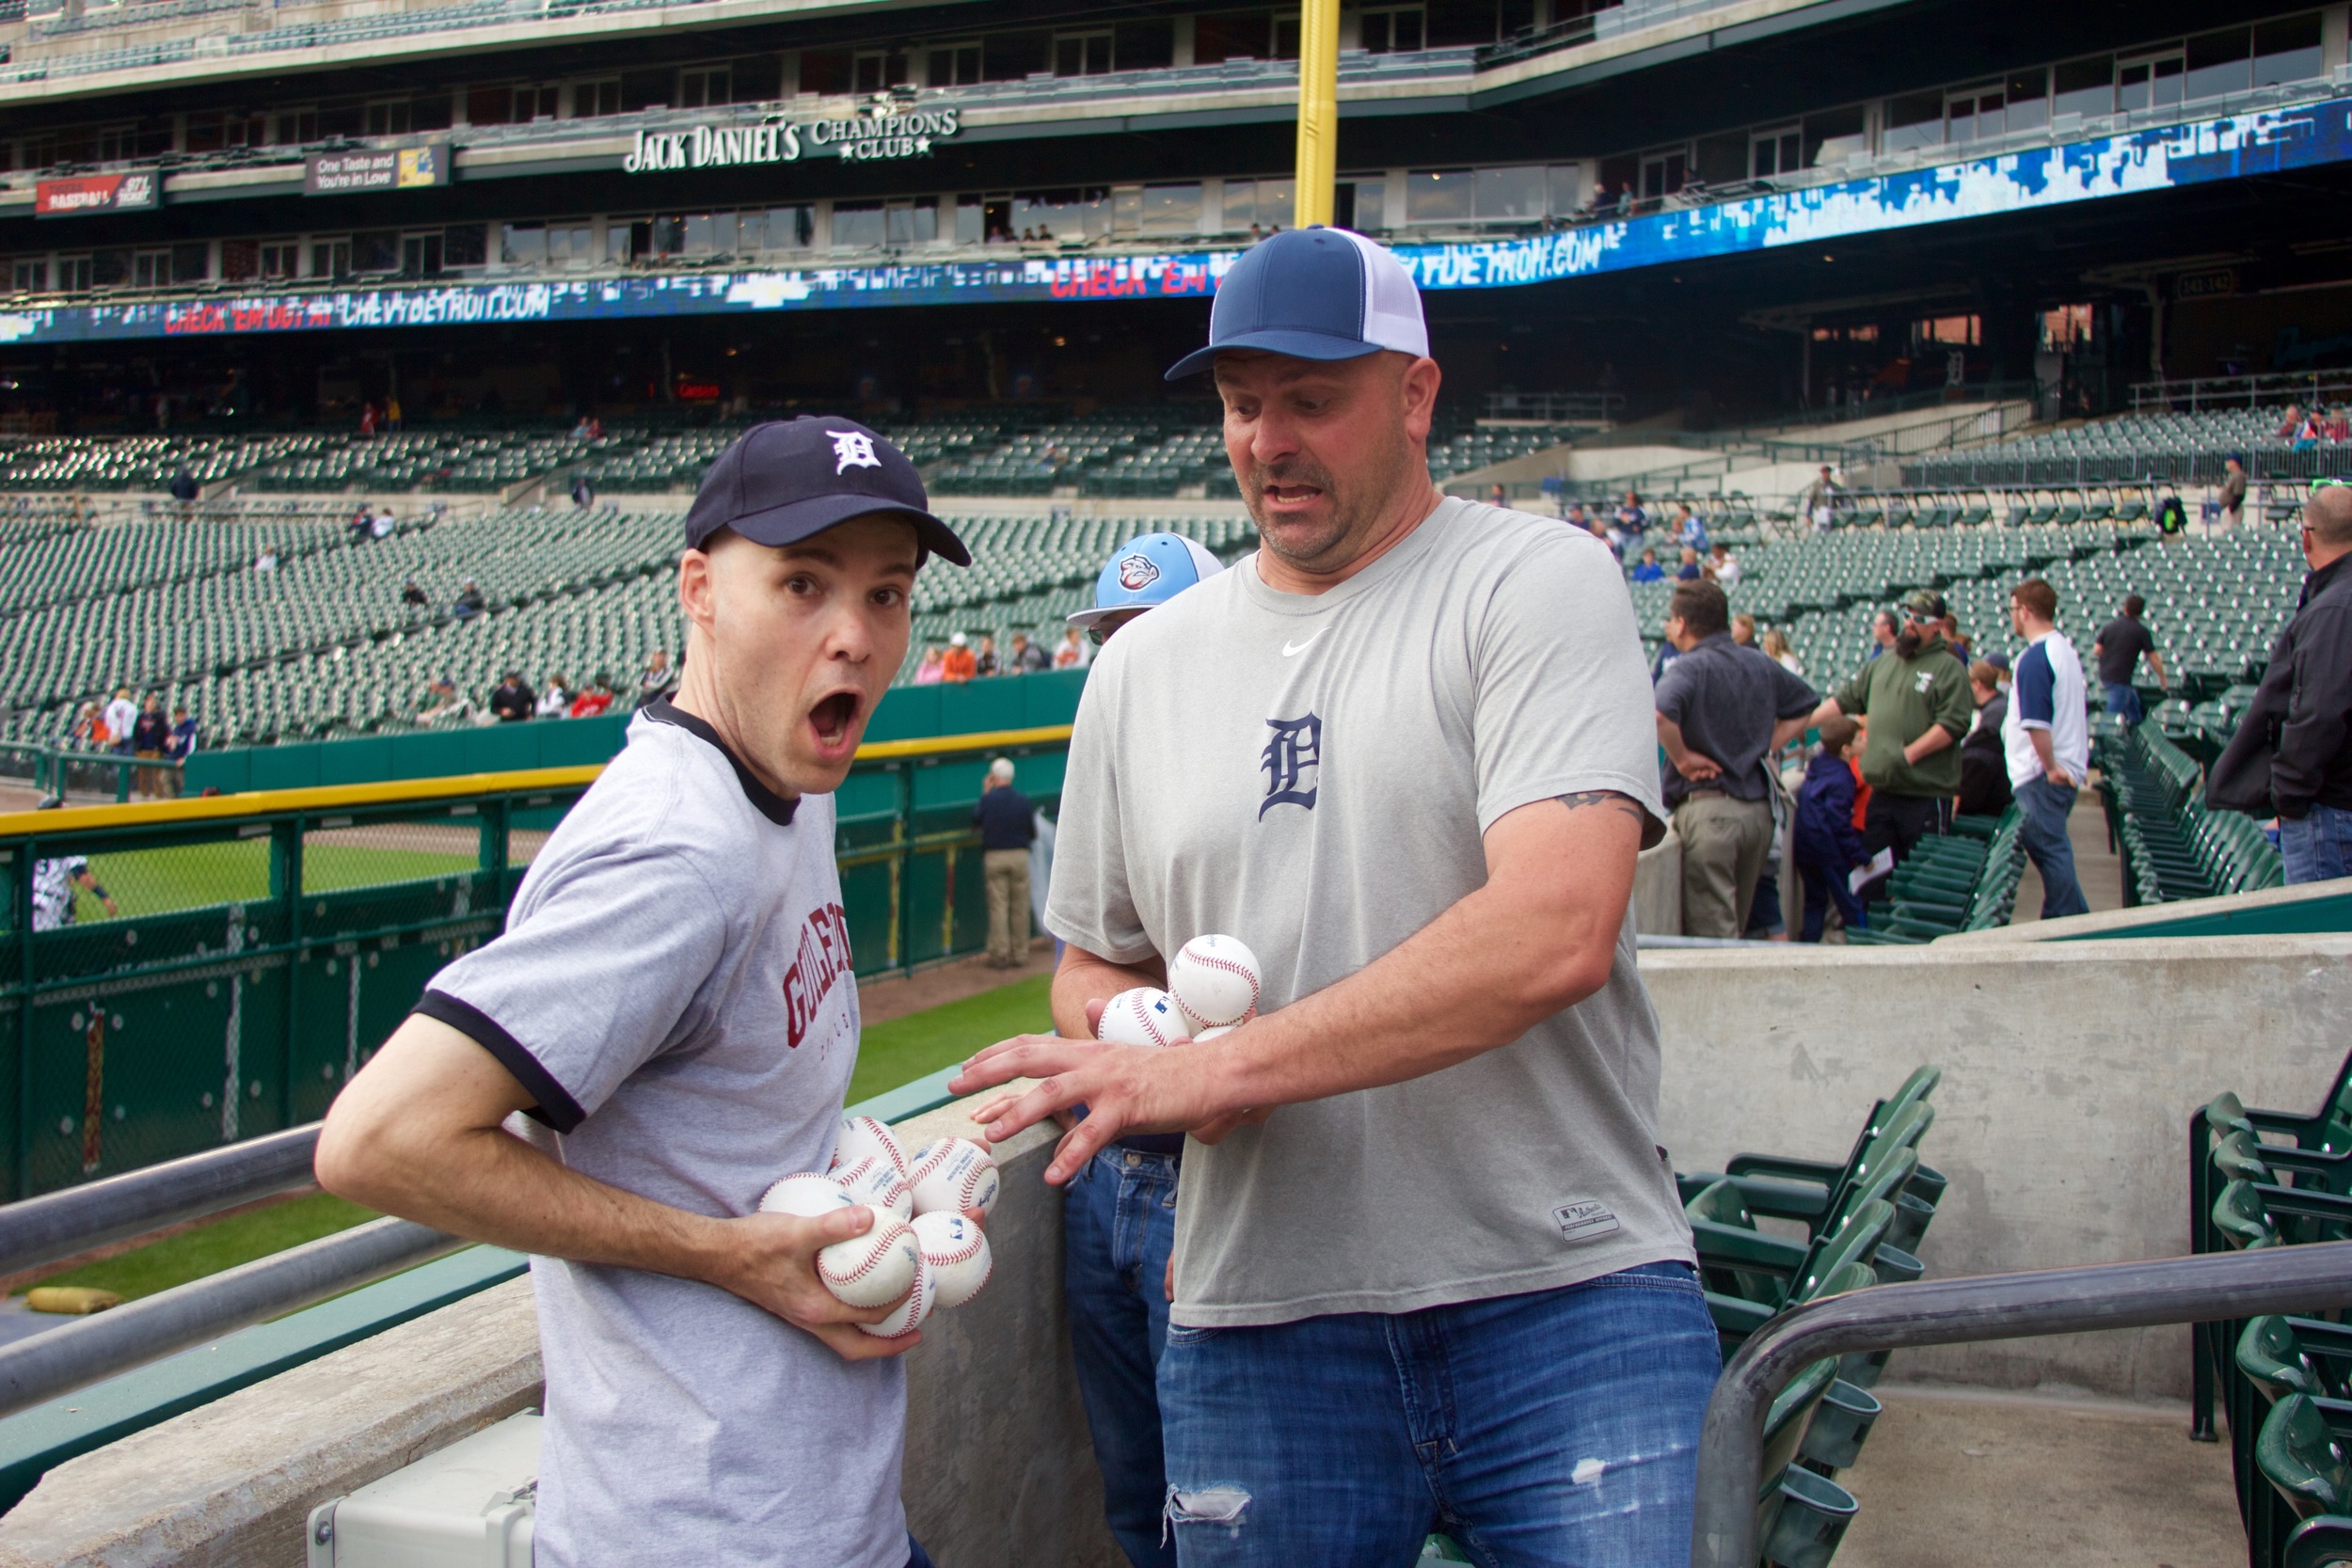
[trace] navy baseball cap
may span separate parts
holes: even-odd
[[[1165,374],[1171,381],[1209,369],[1217,352],[1249,350],[1318,360],[1341,360],[1391,350],[1425,357],[1429,341],[1418,293],[1408,272],[1388,250],[1358,233],[1317,226],[1272,235],[1245,253],[1223,276],[1213,302],[1209,344],[1181,360]]]
[[[970,565],[970,553],[953,531],[929,511],[927,491],[914,464],[885,438],[852,420],[818,416],[755,425],[723,451],[707,472],[685,518],[686,545],[698,549],[722,527],[771,547],[795,544],[850,518],[876,514],[901,515],[914,527],[920,548],[960,565]]]

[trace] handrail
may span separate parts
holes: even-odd
[[[310,1185],[319,1124],[313,1123],[206,1150],[123,1174],[0,1206],[0,1275],[12,1274],[100,1246],[221,1212],[236,1205]]]
[[[2244,1318],[2262,1314],[2352,1306],[2352,1241],[2075,1268],[1921,1281],[1863,1290],[1805,1303],[1767,1323],[1743,1343],[1718,1383],[1706,1411],[1700,1443],[1692,1547],[1693,1568],[1754,1568],[1763,1418],[1773,1398],[1804,1369],[1828,1356],[1845,1353]]]
[[[171,1354],[227,1332],[306,1306],[471,1244],[457,1237],[401,1219],[379,1219],[52,1329],[0,1348],[0,1417],[13,1414],[88,1383]]]
[[[606,765],[583,765],[342,785],[326,785],[121,804],[67,808],[35,813],[0,813],[0,838],[33,833],[50,836],[88,829],[202,822],[246,816],[405,803],[454,797],[581,787],[594,782]],[[866,763],[1057,743],[1070,739],[1073,726],[1064,724],[868,743],[858,748],[853,761]],[[122,758],[126,766],[159,766]]]

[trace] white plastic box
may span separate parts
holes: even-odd
[[[532,1568],[535,1481],[539,1468],[541,1416],[527,1410],[313,1511],[307,1524],[308,1568]]]

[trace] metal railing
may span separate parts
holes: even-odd
[[[135,792],[155,798],[179,795],[184,762],[176,758],[143,758],[125,753],[90,752],[23,742],[0,742],[0,782],[17,782],[42,794],[59,797],[103,795],[120,804],[131,800]]]
[[[1828,1356],[1852,1353],[2232,1319],[2352,1306],[2352,1241],[2097,1266],[1884,1285],[1805,1303],[1767,1323],[1741,1345],[1717,1385],[1705,1415],[1699,1452],[1692,1552],[1693,1568],[1755,1568],[1763,1420],[1774,1397],[1806,1368]]]
[[[9,1275],[260,1199],[310,1187],[320,1123],[312,1123],[0,1207],[0,1275]]]
[[[2154,379],[2131,386],[2133,410],[2200,412],[2207,408],[2253,407],[2268,404],[2331,403],[2352,398],[2352,371],[2335,369],[2289,373],[2274,372],[2250,375]]]

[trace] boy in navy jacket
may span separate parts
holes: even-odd
[[[1868,858],[1852,820],[1856,790],[1852,771],[1845,754],[1859,731],[1853,721],[1839,715],[1820,725],[1820,752],[1811,760],[1798,797],[1795,823],[1795,859],[1804,892],[1804,916],[1800,941],[1818,943],[1821,939],[1828,904],[1834,899],[1847,929],[1861,929],[1867,924],[1864,908],[1847,881],[1849,870],[1867,863]]]

